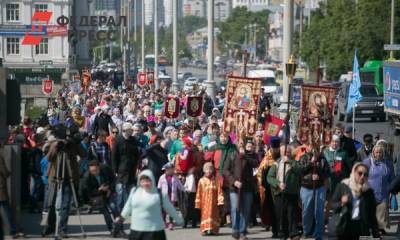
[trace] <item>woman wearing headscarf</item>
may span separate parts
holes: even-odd
[[[177,213],[166,194],[160,193],[156,188],[154,176],[150,170],[144,170],[139,176],[137,185],[138,187],[131,190],[129,197],[121,213],[121,217],[116,219],[119,221],[126,219],[130,216],[131,222],[130,228],[131,230],[129,237],[130,240],[165,240],[166,237],[164,229],[165,225],[163,219],[162,210],[165,210],[175,221],[178,225],[182,224],[183,220]]]
[[[345,179],[340,183],[338,184],[332,197],[332,209],[335,214],[344,214],[342,217],[346,218],[345,224],[341,231],[336,227],[334,235],[336,235],[337,239],[356,240],[363,236],[368,237],[372,234],[373,238],[379,238],[379,234],[376,213],[376,205],[373,191],[370,187],[368,177],[370,171],[365,163],[356,163],[353,167],[349,178]]]
[[[384,234],[386,228],[389,228],[389,211],[388,207],[389,197],[389,186],[394,177],[394,172],[393,163],[387,159],[385,159],[385,149],[380,145],[376,145],[373,149],[370,158],[365,159],[363,163],[369,167],[369,177],[368,182],[374,193],[376,204],[376,215],[378,223],[379,230]]]
[[[224,132],[220,134],[219,141],[215,146],[205,153],[205,162],[212,162],[214,165],[217,180],[220,185],[223,189],[224,195],[224,209],[222,212],[223,216],[228,214],[230,212],[229,195],[229,187],[224,179],[224,166],[227,161],[234,160],[238,158],[238,152],[236,146],[232,144],[232,143],[229,137],[229,133]],[[231,221],[227,217],[227,222]]]

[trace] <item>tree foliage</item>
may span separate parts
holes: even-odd
[[[388,57],[389,53],[383,50],[383,45],[389,43],[390,37],[390,0],[358,0],[358,4],[353,0],[329,0],[326,5],[322,5],[311,14],[311,23],[306,29],[302,36],[302,40],[301,57],[314,71],[320,64],[325,63],[329,79],[337,79],[343,73],[351,69],[354,52],[357,49],[359,60],[361,64],[368,60],[378,59],[382,60]],[[400,38],[400,27],[397,23],[395,34],[397,42]],[[400,9],[398,5],[396,11],[396,15],[400,17]]]
[[[268,22],[269,11],[265,10],[256,12],[251,12],[245,7],[238,7],[233,9],[230,15],[227,20],[219,24],[220,29],[220,33],[217,38],[219,47],[224,53],[229,49],[237,49],[240,53],[241,46],[237,44],[244,44],[245,40],[245,26],[256,23],[258,25],[257,30],[257,53],[264,56],[266,51],[265,46],[265,39],[264,37],[268,31],[269,27]]]

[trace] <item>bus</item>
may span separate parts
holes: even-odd
[[[379,95],[383,95],[383,61],[379,60],[370,60],[372,61],[367,61],[361,69],[360,67],[360,78],[361,82],[366,82],[375,84],[376,87],[378,91]]]
[[[147,54],[149,55],[145,55],[145,68],[148,69],[154,69],[155,61],[155,56],[152,54]]]
[[[277,86],[280,85],[276,83],[275,74],[276,73],[272,70],[264,69],[266,70],[249,70],[248,73],[248,77],[251,78],[260,78],[261,80],[261,84],[263,89],[264,87],[264,93],[270,94],[271,95],[277,91]]]

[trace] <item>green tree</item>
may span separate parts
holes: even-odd
[[[268,22],[269,11],[265,10],[257,12],[253,12],[249,11],[246,7],[238,7],[233,9],[231,14],[226,21],[219,24],[220,29],[220,33],[217,38],[219,47],[222,52],[226,53],[230,49],[235,49],[241,52],[241,46],[237,44],[244,44],[245,40],[245,26],[256,23],[258,25],[257,30],[257,52],[261,54],[261,55],[265,55],[265,36],[269,29]]]
[[[390,33],[390,0],[359,0],[357,6],[354,0],[336,0],[334,1],[328,1],[326,6],[322,5],[311,14],[311,23],[306,28],[302,36],[302,44],[301,55],[311,69],[315,70],[321,63],[325,63],[327,68],[328,79],[336,80],[343,73],[351,69],[355,49],[357,48],[360,64],[373,59],[383,60],[387,58],[389,53],[383,50],[383,45],[389,43]],[[398,23],[395,30],[396,42],[400,39],[400,27]],[[396,22],[399,22],[400,12],[400,8],[397,3],[396,8]]]

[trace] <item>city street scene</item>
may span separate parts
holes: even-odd
[[[132,240],[273,239],[359,240],[374,239],[400,240],[400,1],[396,0],[0,0],[0,239],[128,239]]]

